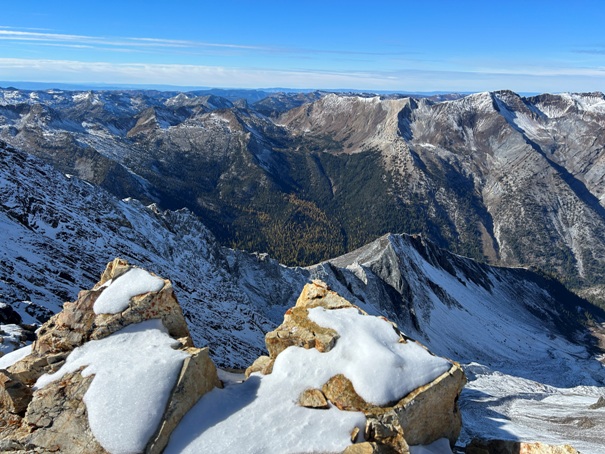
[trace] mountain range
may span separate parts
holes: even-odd
[[[506,91],[440,99],[324,93],[270,94],[258,100],[234,100],[207,94],[136,91],[70,92],[60,90],[36,91],[0,89],[0,331],[2,351],[9,351],[30,338],[18,330],[30,331],[95,282],[107,262],[118,256],[171,280],[197,346],[209,345],[211,356],[220,367],[242,369],[265,351],[264,335],[279,324],[307,281],[318,278],[369,314],[384,315],[435,352],[463,363],[470,381],[459,402],[465,421],[461,444],[477,436],[543,439],[554,444],[570,441],[584,452],[599,452],[601,414],[588,408],[601,394],[605,379],[597,345],[588,328],[600,332],[605,313],[581,296],[600,303],[603,292],[603,174],[601,131],[605,110],[603,94],[543,95],[527,98]],[[562,417],[552,417],[552,402]]]
[[[602,203],[605,193],[602,128],[605,120],[605,97],[600,93],[522,96],[509,91],[481,93],[449,99],[314,92],[304,93],[263,93],[248,99],[232,100],[211,94],[146,91],[36,91],[1,89],[0,94],[0,138],[10,145],[29,151],[62,171],[103,187],[119,198],[131,197],[172,210],[185,207],[198,216],[223,245],[268,253],[283,264],[308,265],[349,252],[389,232],[420,234],[446,249],[490,264],[535,267],[555,277],[594,302],[602,302],[605,282],[605,209]]]
[[[420,236],[388,234],[348,254],[306,268],[286,267],[264,254],[242,252],[221,245],[195,214],[185,209],[169,211],[131,199],[120,200],[107,191],[73,176],[66,176],[38,158],[5,144],[0,147],[0,224],[3,232],[0,253],[0,302],[18,312],[21,323],[38,324],[60,309],[63,300],[74,300],[79,290],[94,282],[108,261],[117,256],[170,276],[196,345],[209,345],[212,358],[223,368],[244,368],[264,351],[264,334],[278,325],[306,282],[319,278],[370,314],[383,315],[395,321],[406,334],[428,345],[435,352],[465,363],[472,378],[460,403],[470,423],[463,427],[463,442],[480,435],[500,436],[503,426],[492,423],[486,431],[485,413],[501,412],[517,423],[517,416],[499,405],[497,397],[505,389],[508,396],[522,406],[548,396],[564,395],[571,386],[586,399],[596,398],[605,380],[600,364],[595,359],[596,346],[586,328],[587,321],[605,319],[602,312],[549,277],[526,269],[493,267],[446,251]],[[592,450],[594,433],[571,435],[574,425],[568,422],[559,425],[556,429]],[[11,349],[11,339],[4,339],[3,350]],[[517,395],[519,383],[525,388],[525,395]],[[3,322],[2,333],[14,326]],[[513,390],[503,383],[516,382]],[[550,441],[561,442],[553,433]]]

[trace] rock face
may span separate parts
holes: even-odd
[[[363,443],[355,444],[347,449],[346,453],[396,452],[403,453],[408,452],[408,445],[427,445],[441,438],[447,438],[453,446],[460,432],[461,419],[457,404],[459,396],[466,379],[459,365],[452,361],[450,369],[436,378],[395,401],[384,406],[378,406],[365,401],[356,391],[351,381],[343,374],[336,374],[326,382],[321,389],[308,389],[299,396],[299,405],[311,408],[325,408],[326,404],[335,406],[342,410],[363,412],[367,419]],[[246,371],[247,375],[257,372],[269,374],[277,357],[282,351],[291,346],[316,349],[322,352],[330,351],[339,341],[339,333],[332,329],[321,327],[308,318],[308,309],[319,307],[332,310],[356,307],[362,314],[364,312],[332,291],[321,280],[305,286],[295,306],[286,312],[283,323],[275,330],[267,334],[266,341],[270,357],[261,357]],[[416,341],[404,336],[393,323],[392,328],[398,333],[401,343],[412,343]]]
[[[537,442],[526,442],[499,440],[489,440],[487,441],[474,439],[466,448],[466,454],[580,454],[577,450],[569,445],[563,445],[557,446],[549,445]]]
[[[95,313],[94,303],[112,282],[132,269],[124,260],[116,259],[108,265],[99,282],[92,290],[80,292],[78,300],[72,303],[65,303],[64,310],[50,319],[40,330],[29,355],[0,372],[0,416],[4,423],[0,428],[0,451],[38,452],[100,453],[106,451],[95,438],[89,425],[87,409],[83,399],[95,375],[83,377],[80,371],[69,373],[61,379],[39,388],[33,386],[41,376],[59,370],[71,352],[89,341],[105,338],[127,326],[153,319],[159,319],[181,350],[187,354],[165,408],[161,422],[148,443],[145,452],[158,453],[163,450],[172,431],[183,416],[201,396],[220,384],[215,367],[208,355],[208,349],[199,349],[194,347],[184,318],[169,281],[165,280],[159,290],[132,296],[126,308],[115,314]]]

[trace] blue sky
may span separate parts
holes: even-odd
[[[254,88],[273,87],[415,91],[477,91],[507,89],[524,92],[605,91],[605,1],[430,1],[265,1],[114,1],[92,2],[84,0],[55,2],[29,0],[3,2],[0,20],[0,80],[75,83],[142,84]]]

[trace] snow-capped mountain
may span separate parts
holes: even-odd
[[[119,200],[108,192],[78,178],[62,174],[39,159],[4,144],[0,148],[0,290],[2,302],[15,308],[27,323],[41,318],[27,307],[44,308],[56,313],[64,300],[74,300],[79,290],[93,285],[106,263],[118,256],[171,279],[197,345],[209,345],[213,359],[223,367],[244,367],[264,351],[264,334],[281,323],[285,309],[293,305],[304,284],[315,277],[323,280],[339,293],[371,314],[384,315],[395,321],[406,334],[423,342],[434,352],[466,363],[473,377],[461,405],[470,422],[464,430],[467,437],[485,433],[482,427],[484,416],[497,412],[510,419],[508,429],[512,435],[527,429],[527,423],[518,420],[519,411],[531,403],[537,419],[543,410],[536,402],[568,395],[579,396],[581,403],[596,399],[602,392],[605,378],[601,364],[596,361],[584,323],[587,313],[598,320],[603,314],[555,281],[525,269],[495,268],[445,251],[419,236],[387,235],[349,254],[306,268],[289,268],[262,254],[251,254],[222,247],[198,218],[186,210],[162,211],[153,205],[148,207],[133,199]],[[491,420],[490,431],[501,435],[504,425]],[[592,433],[578,440],[590,449]],[[516,406],[501,403],[503,394]],[[569,398],[572,411],[579,398]],[[561,421],[559,431],[570,425]],[[523,396],[515,388],[521,385]]]
[[[210,345],[214,356],[221,365],[243,367],[264,351],[263,334],[273,327],[285,309],[272,305],[270,296],[261,302],[252,289],[246,292],[245,277],[242,286],[229,272],[229,268],[238,266],[238,254],[218,246],[213,236],[199,220],[186,210],[161,212],[153,206],[146,207],[134,199],[119,200],[98,187],[74,177],[64,175],[37,159],[13,148],[0,145],[0,223],[1,227],[0,290],[2,301],[14,307],[21,315],[25,323],[38,323],[60,309],[64,301],[74,300],[79,290],[93,284],[108,261],[120,257],[160,274],[171,275],[183,308],[191,324],[192,337],[200,345]],[[296,273],[276,265],[274,274],[284,279]],[[246,255],[246,260],[263,262],[260,257]],[[283,305],[288,302],[278,298],[278,303]],[[297,276],[301,287],[303,278]],[[38,309],[38,316],[30,307]]]
[[[222,244],[268,252],[283,263],[308,265],[351,251],[388,232],[420,233],[443,248],[493,264],[513,266],[536,266],[561,279],[587,297],[600,301],[605,283],[605,170],[601,129],[605,123],[605,99],[601,93],[546,95],[523,97],[509,91],[482,93],[445,101],[392,96],[388,97],[320,93],[300,94],[271,94],[261,100],[237,101],[212,94],[144,91],[36,91],[0,89],[0,138],[55,165],[58,169],[103,187],[120,198],[132,197],[168,210],[186,207],[201,218]]]

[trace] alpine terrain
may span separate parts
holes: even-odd
[[[129,198],[121,200],[97,185],[61,171],[18,148],[5,144],[0,147],[0,222],[2,226],[0,278],[4,352],[28,342],[34,328],[60,309],[64,301],[74,301],[80,288],[92,288],[107,263],[117,256],[171,280],[195,346],[210,346],[210,356],[219,367],[244,369],[266,351],[265,334],[276,328],[310,279],[320,280],[345,299],[371,315],[387,316],[408,336],[425,344],[433,353],[461,362],[469,380],[459,400],[463,427],[458,443],[462,447],[475,438],[537,440],[553,444],[569,443],[583,452],[598,452],[603,443],[599,427],[605,416],[603,408],[590,409],[603,393],[605,374],[586,326],[588,322],[597,330],[605,314],[548,276],[523,268],[498,268],[450,253],[422,236],[387,234],[349,253],[305,268],[287,267],[264,254],[252,254],[222,246],[200,218],[187,209],[170,211]],[[127,173],[144,186],[146,181]],[[230,377],[221,371],[226,384]]]
[[[62,171],[104,188],[119,198],[131,197],[164,209],[186,208],[198,216],[223,245],[264,252],[289,265],[308,265],[343,254],[390,232],[421,234],[443,248],[487,263],[511,266],[533,266],[562,280],[580,294],[596,302],[603,302],[605,246],[605,190],[602,130],[605,119],[605,97],[600,93],[522,96],[509,91],[487,92],[461,97],[422,98],[315,92],[305,94],[251,93],[236,101],[237,92],[206,91],[185,93],[148,91],[36,91],[1,89],[0,94],[0,139],[47,161]]]

